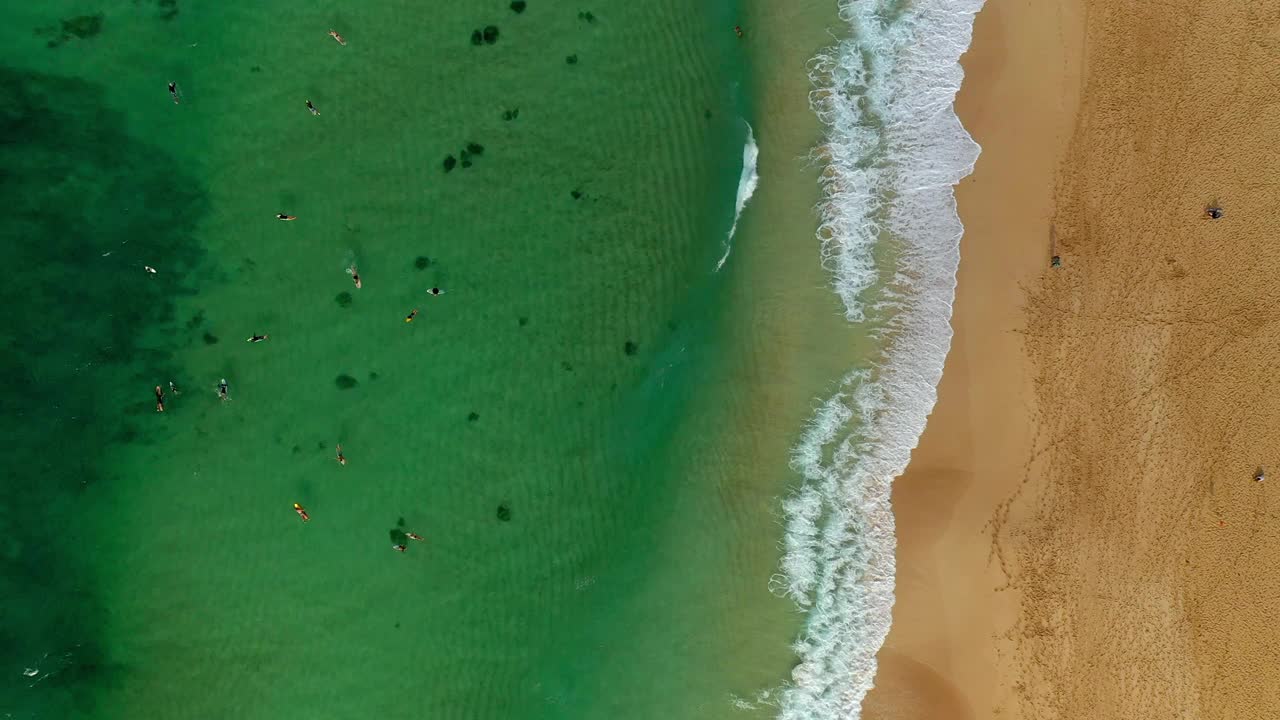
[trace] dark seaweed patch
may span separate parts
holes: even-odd
[[[334,381],[337,387],[344,390],[351,389],[358,385],[358,381],[350,375],[344,373],[337,376]]]
[[[638,351],[638,345],[634,342],[629,340],[624,343],[624,353],[628,356],[634,356]]]
[[[578,62],[578,58],[577,54],[573,54],[566,57],[565,62],[570,65],[576,65]]]
[[[100,13],[93,15],[84,15],[63,19],[58,25],[48,26],[36,29],[36,35],[49,38],[46,45],[51,48],[57,47],[73,39],[87,39],[96,36],[102,32],[104,16]]]
[[[510,506],[504,502],[497,507],[496,516],[499,521],[508,522],[512,519],[512,512]]]
[[[480,415],[476,412],[469,412],[468,418],[467,418],[469,422],[474,422],[480,420]]]
[[[493,25],[488,25],[483,30],[482,36],[484,42],[491,45],[497,42],[499,35],[499,29]]]
[[[414,267],[418,270],[423,270],[428,268],[431,264],[430,258],[426,256],[418,256],[414,262]]]
[[[204,342],[208,345],[213,345],[219,343],[219,338],[215,335],[207,331],[205,331],[202,336]]]
[[[443,168],[446,173],[450,171],[456,167],[458,160],[452,155],[447,155],[443,162]]]
[[[482,31],[477,29],[472,32],[471,37],[471,44],[474,46],[481,46],[484,42]]]
[[[335,297],[335,301],[341,308],[349,308],[353,303],[353,297],[351,293],[346,291],[338,293]]]
[[[518,14],[523,13],[527,6],[526,0],[513,0],[510,4],[511,10]]]

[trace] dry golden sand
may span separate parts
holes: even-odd
[[[1280,524],[1279,369],[1280,287],[1274,272],[1280,262],[1280,2],[1082,0],[1028,3],[991,0],[978,19],[959,111],[985,151],[974,176],[959,188],[960,210],[966,224],[953,345],[934,415],[911,466],[894,490],[900,542],[898,602],[877,685],[865,704],[865,718],[1280,718]],[[1085,73],[1077,109],[1073,49],[1083,19]],[[1047,268],[1047,234],[1053,227],[1063,267]],[[1204,207],[1214,201],[1226,208],[1223,220],[1203,219]],[[1258,484],[1251,477],[1258,466],[1274,466],[1274,477]],[[1075,128],[1064,148],[1061,127]]]

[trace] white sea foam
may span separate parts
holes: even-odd
[[[747,136],[743,151],[743,163],[737,190],[735,217],[726,238],[724,254],[716,265],[715,272],[719,271],[727,260],[731,251],[731,243],[743,211],[747,203],[755,192],[759,178],[757,168],[757,162],[759,151],[750,125],[746,124]]]
[[[823,166],[820,239],[823,257],[851,322],[863,323],[882,340],[882,351],[870,366],[848,373],[833,396],[821,404],[793,454],[793,466],[804,479],[784,503],[787,527],[784,560],[772,586],[807,611],[805,632],[794,644],[799,662],[781,696],[778,716],[784,720],[856,718],[875,675],[875,656],[888,631],[893,601],[895,536],[890,501],[891,481],[903,471],[931,412],[951,336],[950,320],[961,228],[952,186],[971,171],[979,150],[954,114],[953,101],[963,75],[958,60],[970,42],[973,18],[984,0],[841,0],[840,15],[851,27],[848,37],[810,62],[813,108],[828,127],[828,141],[814,153]],[[877,266],[876,243],[889,243],[892,267]]]

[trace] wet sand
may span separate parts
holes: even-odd
[[[966,223],[955,318],[956,336],[935,412],[911,467],[894,489],[899,531],[898,603],[877,689],[867,701],[867,718],[1206,718],[1275,717],[1280,710],[1273,619],[1280,610],[1280,526],[1273,484],[1280,474],[1272,319],[1280,294],[1273,281],[1280,256],[1271,227],[1280,191],[1280,125],[1270,113],[1278,76],[1280,8],[1183,1],[1142,8],[1119,2],[1084,2],[1084,14],[1065,4],[1056,14],[993,0],[979,17],[960,114],[985,150],[974,176],[960,187],[960,212]],[[1076,18],[1086,18],[1083,82],[1074,81]],[[1055,227],[1061,268],[1048,268],[1048,228]],[[1224,218],[1206,219],[1208,205],[1221,205]],[[1252,480],[1259,467],[1274,470],[1264,483]]]
[[[1025,289],[1038,281],[1048,264],[1054,173],[1071,132],[1080,84],[1080,8],[1075,0],[1059,0],[1043,5],[990,0],[975,21],[973,45],[962,60],[967,76],[957,100],[957,112],[983,150],[974,172],[957,189],[959,212],[965,224],[953,321],[955,335],[939,389],[939,400],[906,474],[895,482],[893,500],[898,531],[896,602],[892,629],[880,654],[876,685],[863,704],[866,720],[986,718],[1008,705],[1010,689],[997,639],[1016,623],[1019,607],[1016,593],[1000,591],[1007,581],[991,558],[992,538],[987,526],[998,504],[1017,489],[1032,438],[1033,372],[1023,352]]]

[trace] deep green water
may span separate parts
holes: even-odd
[[[60,0],[0,12],[0,200],[6,209],[0,235],[11,269],[4,291],[3,420],[10,460],[1,509],[0,711],[16,718],[454,718],[747,717],[729,702],[784,677],[789,607],[765,592],[778,525],[766,504],[737,502],[719,474],[696,472],[718,419],[694,408],[717,407],[722,362],[727,273],[712,274],[733,209],[748,102],[730,3],[601,0],[579,7],[534,0],[518,15],[505,2],[242,4],[121,0],[98,7]],[[151,387],[172,381],[182,390],[155,414]],[[470,142],[484,146],[469,168],[442,166]],[[472,30],[497,25],[497,43],[473,47]],[[406,530],[427,536],[402,554],[391,549]],[[365,284],[357,291],[344,269],[355,262]],[[232,397],[220,403],[213,388],[225,376]],[[169,101],[166,82],[177,81],[183,103]],[[312,513],[306,525],[290,509],[297,501]],[[350,462],[333,461],[338,441]]]

